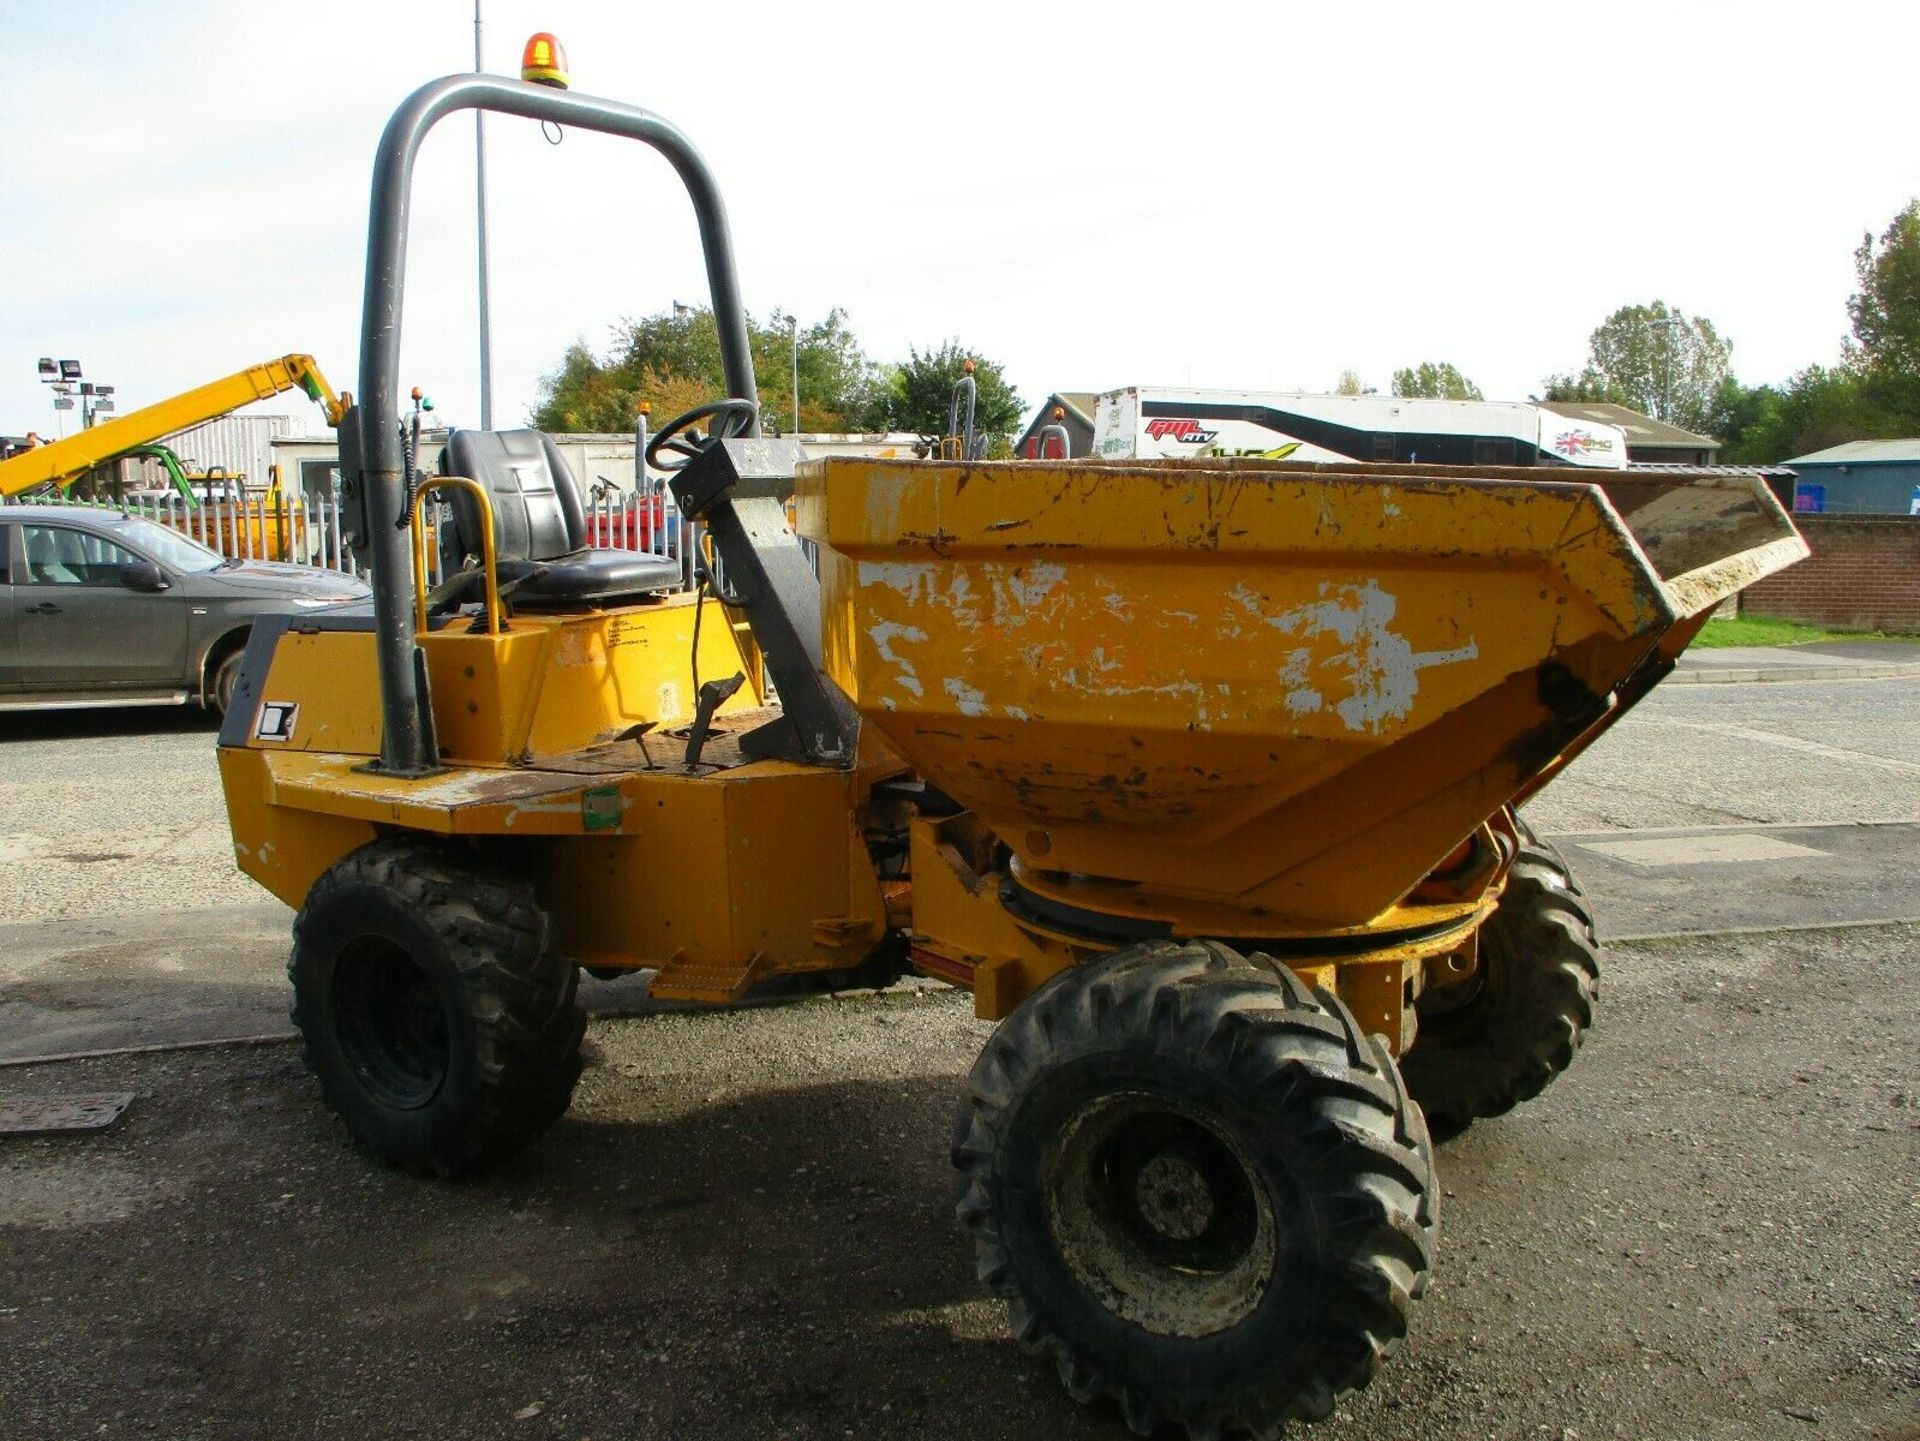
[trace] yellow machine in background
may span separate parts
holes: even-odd
[[[0,462],[0,496],[13,497],[45,485],[64,489],[98,468],[186,428],[212,420],[244,406],[298,388],[323,407],[329,426],[337,426],[352,397],[336,395],[310,355],[290,354],[242,370],[64,438],[37,446]]]
[[[161,441],[177,432],[218,418],[244,406],[298,388],[322,406],[328,425],[337,426],[352,398],[336,394],[310,355],[290,354],[245,369],[67,437],[31,448],[0,462],[0,497],[13,497],[44,489],[63,492],[90,474],[125,458],[151,458],[160,463],[189,509],[158,511],[153,517],[234,558],[288,560],[304,558],[311,546],[305,509],[283,503],[276,489],[250,500],[234,483],[245,478],[190,473]],[[216,494],[216,483],[228,493]]]
[[[566,1109],[580,1069],[577,969],[655,971],[654,994],[723,1004],[775,983],[885,983],[906,965],[971,988],[979,1015],[1001,1021],[972,1071],[952,1147],[981,1277],[1079,1398],[1112,1397],[1134,1430],[1272,1436],[1366,1382],[1402,1336],[1430,1269],[1437,1189],[1427,1115],[1454,1129],[1534,1095],[1567,1065],[1592,1019],[1597,958],[1591,920],[1561,861],[1512,810],[1657,684],[1718,602],[1806,549],[1759,478],[1609,477],[1608,490],[1514,473],[1218,460],[1149,463],[807,460],[794,441],[759,437],[748,337],[718,192],[686,138],[648,112],[485,76],[454,76],[418,90],[389,123],[376,168],[361,365],[364,399],[341,421],[343,474],[375,582],[376,612],[256,625],[219,747],[239,864],[295,908],[294,1020],[327,1103],[375,1156],[431,1174],[466,1173],[534,1142]],[[673,565],[589,548],[576,485],[550,439],[531,431],[453,433],[441,482],[467,569],[428,593],[421,578],[421,509],[399,447],[397,366],[406,191],[415,151],[435,120],[472,107],[644,140],[673,161],[700,221],[731,398],[668,422],[647,451],[713,544],[697,595],[672,595]]]

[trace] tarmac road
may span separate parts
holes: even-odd
[[[951,1212],[945,1146],[954,1098],[985,1030],[953,992],[903,990],[767,1010],[600,1019],[574,1111],[506,1173],[455,1188],[415,1182],[369,1165],[346,1147],[287,1044],[0,1069],[0,1095],[134,1090],[135,1106],[114,1132],[0,1143],[0,1436],[1121,1437],[1116,1417],[1072,1406],[981,1295]],[[1920,1029],[1910,981],[1920,924],[1784,929],[1836,920],[1836,887],[1780,881],[1884,867],[1883,884],[1847,892],[1859,920],[1902,914],[1914,825],[1781,831],[1782,823],[1913,820],[1920,811],[1920,680],[1666,687],[1529,808],[1536,826],[1564,834],[1584,878],[1652,911],[1611,933],[1655,931],[1742,893],[1769,899],[1768,933],[1620,943],[1609,948],[1601,1024],[1573,1070],[1541,1099],[1444,1147],[1442,1240],[1434,1283],[1406,1347],[1315,1438],[1920,1438]],[[1,868],[0,1055],[21,1053],[16,1015],[86,1033],[82,1001],[119,1013],[112,1025],[180,1034],[278,1005],[285,915],[229,876],[205,726],[126,716],[0,721],[0,812],[30,861]],[[1727,857],[1740,836],[1815,854]],[[209,976],[229,987],[230,1011],[202,1009]],[[1589,847],[1675,840],[1678,852]]]

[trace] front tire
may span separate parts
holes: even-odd
[[[1442,1139],[1460,1133],[1476,1119],[1495,1117],[1536,1096],[1569,1066],[1594,1020],[1599,973],[1598,946],[1590,908],[1559,851],[1519,823],[1520,848],[1497,908],[1481,930],[1477,973],[1459,985],[1430,989],[1420,998],[1416,1042],[1400,1060],[1407,1086]]]
[[[295,994],[292,1017],[325,1100],[361,1147],[394,1164],[424,1174],[454,1177],[502,1160],[540,1136],[567,1108],[580,1071],[584,1014],[576,1004],[577,970],[558,954],[554,926],[538,905],[532,885],[449,849],[409,840],[381,840],[354,851],[320,877],[296,920],[289,972]]]
[[[213,670],[210,683],[208,688],[211,702],[210,708],[216,716],[224,717],[229,707],[244,659],[245,645],[243,641],[220,659]]]
[[[1324,1418],[1341,1395],[1365,1385],[1405,1334],[1409,1308],[1427,1280],[1435,1223],[1431,1146],[1382,1041],[1363,1036],[1346,1007],[1263,957],[1245,958],[1221,945],[1140,946],[1069,969],[1046,984],[999,1026],[974,1067],[953,1153],[960,1176],[959,1218],[973,1240],[980,1278],[1007,1303],[1015,1335],[1031,1351],[1050,1355],[1075,1399],[1111,1398],[1140,1435],[1171,1425],[1197,1437],[1278,1435],[1288,1420]]]

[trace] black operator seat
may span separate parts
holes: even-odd
[[[441,474],[470,477],[488,490],[494,518],[498,581],[503,588],[512,585],[512,607],[526,612],[606,605],[674,590],[683,580],[678,561],[642,552],[589,548],[586,516],[576,482],[555,442],[542,431],[526,429],[509,431],[454,430],[441,457]],[[476,565],[483,551],[481,507],[469,491],[456,487],[445,492],[452,508],[454,546],[442,549],[451,567],[469,556]]]

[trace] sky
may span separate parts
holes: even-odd
[[[1525,399],[1550,372],[1579,368],[1591,330],[1619,305],[1660,300],[1715,322],[1749,384],[1838,359],[1856,247],[1920,191],[1909,69],[1920,29],[1913,3],[1407,4],[898,4],[659,6],[620,0],[483,0],[487,69],[513,75],[526,34],[551,29],[568,49],[575,89],[657,110],[694,139],[726,196],[747,307],[817,318],[836,305],[876,360],[953,339],[1003,365],[1031,409],[1050,392],[1149,384],[1322,390],[1348,367],[1384,390],[1396,366],[1451,360],[1492,398]],[[0,432],[56,429],[36,358],[75,358],[129,410],[285,351],[312,352],[337,387],[355,389],[371,158],[382,124],[412,87],[473,65],[473,1],[0,0],[9,61],[0,106]],[[494,117],[488,124],[495,425],[521,424],[566,346],[577,337],[602,352],[613,322],[707,299],[692,211],[671,169],[641,145]],[[456,115],[432,133],[415,176],[401,384],[424,386],[451,424],[479,423],[473,123]],[[298,397],[265,404],[319,426],[318,412]]]

